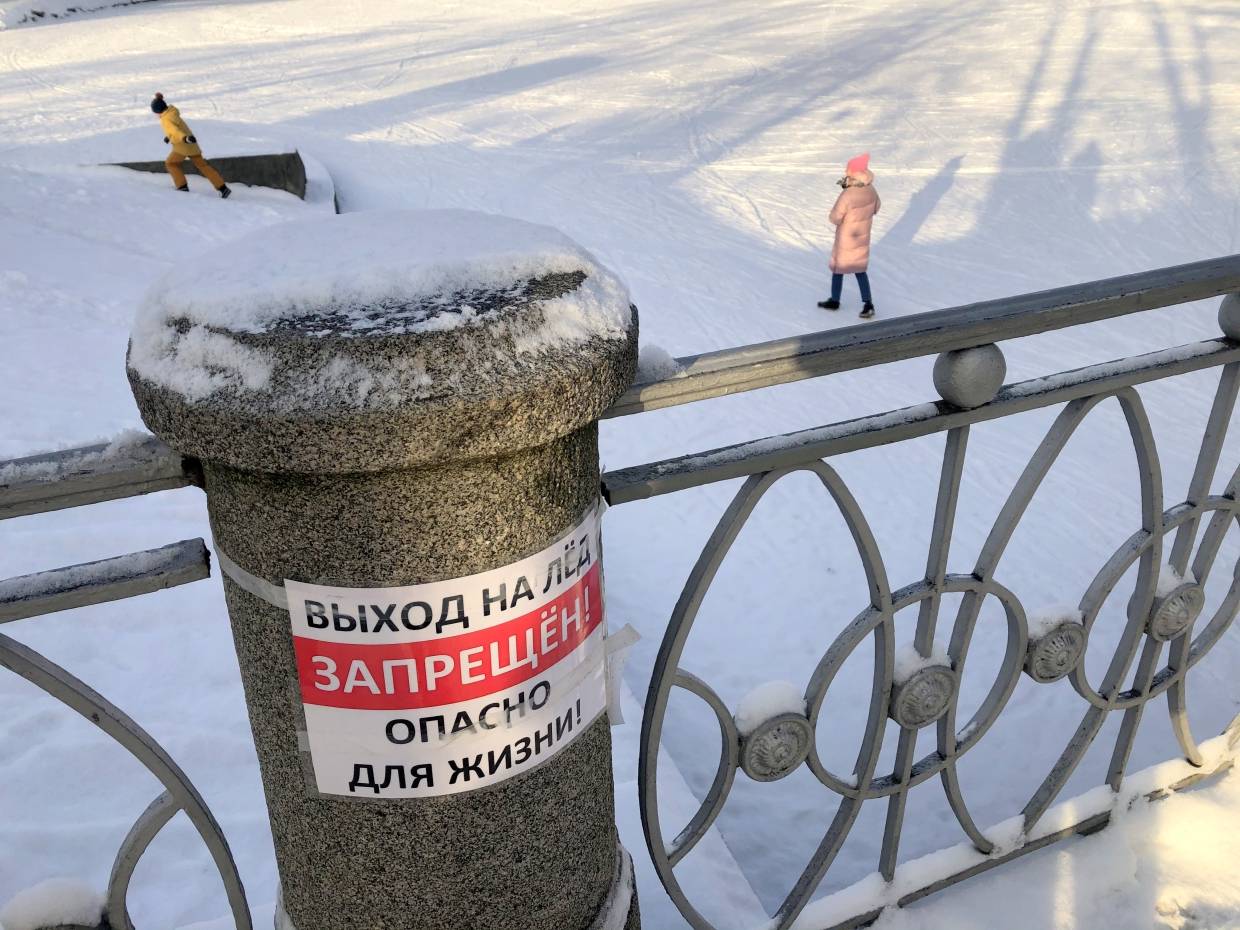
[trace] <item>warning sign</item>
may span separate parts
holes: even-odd
[[[605,711],[606,703],[605,661],[599,510],[594,507],[578,525],[539,553],[505,567],[454,580],[391,588],[345,588],[286,581],[301,697],[315,779],[320,792],[354,797],[415,798],[457,793],[500,782],[551,758]]]

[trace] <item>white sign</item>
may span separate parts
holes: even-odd
[[[594,507],[577,526],[537,554],[504,567],[459,579],[392,588],[346,588],[285,581],[311,758],[318,789],[321,793],[354,797],[411,798],[458,793],[501,782],[551,758],[605,711],[606,696],[599,509]]]

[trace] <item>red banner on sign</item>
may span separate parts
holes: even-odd
[[[483,697],[511,688],[544,673],[579,647],[604,620],[599,566],[596,562],[577,583],[554,600],[529,613],[491,628],[426,641],[364,644],[332,642],[305,637],[293,637],[302,697],[304,704],[363,710],[399,710],[441,706]]]

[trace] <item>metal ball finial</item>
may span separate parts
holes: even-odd
[[[987,344],[966,349],[949,351],[938,355],[933,370],[933,384],[942,398],[955,406],[967,409],[985,404],[995,397],[1003,383],[1006,373],[1006,362],[1002,352],[996,344]]]
[[[1240,294],[1234,293],[1225,296],[1220,305],[1218,313],[1218,321],[1220,328],[1227,337],[1234,340],[1240,341]]]

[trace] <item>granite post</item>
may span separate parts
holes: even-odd
[[[636,369],[637,315],[621,338],[579,338],[526,351],[513,343],[536,331],[552,303],[583,288],[585,272],[559,272],[492,293],[424,295],[370,316],[379,322],[362,330],[329,307],[308,307],[258,331],[207,328],[268,366],[262,383],[239,381],[205,393],[162,383],[130,358],[129,377],[145,423],[173,448],[202,462],[206,495],[274,839],[281,884],[277,926],[299,930],[578,930],[639,926],[631,866],[616,837],[610,734],[606,713],[570,734],[555,755],[517,774],[435,796],[390,798],[363,782],[355,797],[321,791],[317,785],[289,610],[277,605],[286,581],[368,590],[458,579],[511,565],[559,540],[595,506],[599,498],[598,417],[631,383]],[[401,325],[457,312],[466,298],[477,318],[468,326]],[[418,761],[413,727],[397,732],[394,760]],[[169,323],[174,338],[194,328],[190,311]],[[469,730],[456,745],[468,759],[477,729]],[[449,622],[444,635],[465,631]],[[435,772],[441,788],[449,772]]]

